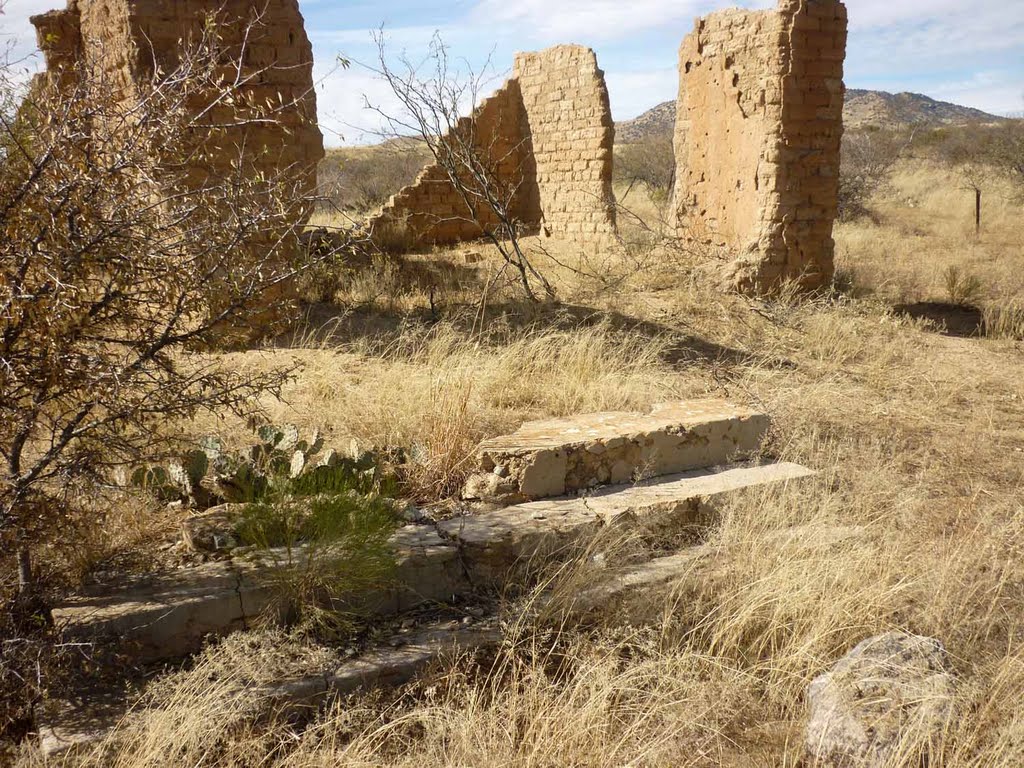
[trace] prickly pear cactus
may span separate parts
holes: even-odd
[[[274,488],[295,485],[296,489],[328,488],[350,482],[356,477],[363,486],[376,484],[375,475],[367,481],[367,471],[375,472],[376,457],[368,453],[356,460],[344,458],[332,449],[324,450],[324,439],[316,430],[305,440],[296,426],[265,424],[254,430],[259,441],[242,452],[229,452],[221,438],[208,436],[199,440],[199,447],[165,466],[148,466],[137,469],[131,477],[130,484],[154,492],[161,499],[186,501],[196,506],[259,501]]]

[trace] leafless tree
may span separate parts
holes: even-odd
[[[251,174],[245,150],[238,149],[230,172],[208,173],[214,155],[232,151],[231,130],[244,123],[271,125],[290,104],[255,105],[245,86],[261,73],[230,64],[233,53],[218,48],[215,26],[207,25],[202,39],[180,53],[177,65],[130,90],[117,87],[103,72],[80,62],[73,71],[41,76],[20,95],[0,71],[0,104],[17,104],[17,109],[0,110],[0,411],[0,545],[6,553],[17,551],[22,596],[31,593],[33,543],[56,536],[78,507],[74,500],[87,488],[109,481],[112,470],[159,451],[165,425],[203,410],[253,412],[260,394],[278,391],[288,371],[247,374],[230,371],[198,352],[267,329],[288,312],[291,282],[325,252],[312,257],[300,246],[300,230],[311,201],[304,198],[306,168],[286,167],[275,173]]]
[[[329,151],[319,170],[319,187],[322,200],[320,204],[323,213],[365,215],[384,204],[389,197],[413,182],[428,160],[427,152],[418,141],[411,140],[404,142],[394,142],[370,149]]]
[[[953,169],[961,189],[971,194],[974,201],[974,217],[976,233],[982,229],[983,200],[986,194],[994,189],[997,183],[1009,181],[1015,191],[1014,196],[1018,199],[1024,198],[1024,120],[1006,120],[994,125],[970,125],[944,131],[935,143],[934,152],[939,158]]]
[[[528,175],[522,159],[522,142],[508,142],[499,131],[478,122],[481,92],[487,81],[488,65],[476,74],[469,67],[461,74],[453,68],[447,47],[437,35],[432,41],[429,54],[423,63],[415,64],[403,55],[395,65],[389,62],[383,34],[377,33],[378,62],[370,68],[386,82],[400,105],[401,113],[396,115],[376,105],[368,104],[384,121],[384,138],[393,140],[414,137],[422,140],[434,162],[463,204],[463,211],[447,218],[433,217],[437,224],[454,220],[467,223],[493,244],[503,258],[505,268],[513,268],[524,293],[532,300],[537,300],[536,285],[550,298],[554,298],[554,289],[532,262],[522,240],[525,229],[519,213]]]
[[[842,141],[839,192],[839,217],[843,220],[849,220],[869,215],[868,205],[872,197],[886,186],[890,179],[896,163],[913,140],[915,132],[878,129],[860,129],[846,132]]]
[[[675,179],[675,162],[672,136],[668,134],[657,134],[624,146],[616,153],[615,173],[619,181],[626,184],[627,188],[619,202],[623,204],[633,188],[638,184],[645,184],[655,202],[666,202],[670,196]]]
[[[988,154],[994,166],[1014,184],[1017,190],[1018,197],[1024,198],[1024,118],[1018,118],[1005,122],[994,129]]]

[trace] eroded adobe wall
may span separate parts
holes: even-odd
[[[769,292],[786,280],[796,280],[809,289],[825,285],[832,279],[834,246],[832,229],[837,207],[839,158],[844,90],[842,80],[846,41],[846,8],[835,0],[782,0],[774,12],[723,11],[698,20],[694,32],[685,38],[680,50],[680,80],[675,137],[676,165],[675,211],[681,235],[736,255],[729,278],[741,289],[752,292]]]
[[[529,232],[542,226],[546,234],[578,241],[596,241],[613,237],[615,229],[614,208],[611,180],[614,131],[604,79],[592,49],[566,45],[536,53],[516,55],[513,77],[478,107],[472,120],[463,120],[459,130],[473,130],[478,155],[495,164],[499,190],[515,189],[515,195],[503,195],[512,201],[510,212]],[[486,205],[479,206],[473,214],[442,168],[433,165],[426,167],[414,183],[400,191],[366,223],[372,238],[379,246],[394,250],[410,250],[478,238],[497,221]]]
[[[194,112],[202,115],[199,134],[208,146],[192,170],[198,184],[208,177],[240,172],[248,178],[283,173],[295,179],[303,193],[313,191],[317,164],[324,156],[323,141],[316,123],[316,100],[312,79],[312,50],[296,0],[70,0],[68,8],[32,18],[50,72],[71,73],[80,61],[95,76],[102,76],[113,90],[129,96],[158,72],[171,72],[179,65],[182,51],[198,42],[211,20],[216,22],[218,51],[225,64],[220,76],[230,82],[240,76],[244,81],[235,105],[210,108],[212,94],[196,90]]]
[[[536,171],[531,188],[535,197],[531,202],[533,212],[541,218],[544,227],[550,234],[580,241],[601,240],[615,235],[615,211],[612,187],[612,160],[614,128],[605,81],[593,50],[577,45],[560,45],[540,52],[518,54],[515,59],[514,76],[519,82]]]
[[[479,238],[485,233],[481,226],[491,227],[498,223],[492,208],[475,202],[473,211],[452,183],[446,171],[438,165],[432,163],[424,169],[413,183],[396,193],[367,223],[370,236],[381,248],[398,251],[448,244]],[[495,176],[506,181],[508,186],[496,190],[502,198],[511,200],[511,213],[521,220],[534,222],[526,207],[530,195],[519,181],[533,175],[532,164],[523,134],[522,101],[517,81],[511,80],[478,106],[473,118],[460,121],[459,130],[481,159],[486,158],[493,168]]]

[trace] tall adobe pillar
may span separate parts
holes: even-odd
[[[526,181],[533,192],[532,209],[549,231],[579,242],[599,242],[611,240],[615,235],[615,207],[612,189],[612,162],[614,127],[606,84],[593,50],[577,45],[560,45],[538,52],[516,54],[513,71],[521,89],[526,124],[525,131],[534,161],[534,177]]]
[[[847,33],[847,8],[837,0],[780,0],[777,10],[757,12],[726,10],[697,20],[695,30],[683,40],[679,55],[680,81],[674,142],[677,168],[673,206],[680,235],[727,252],[735,258],[729,271],[730,282],[747,293],[768,293],[787,281],[796,281],[807,290],[829,285],[834,271],[833,223],[836,218],[844,93],[843,72]]]

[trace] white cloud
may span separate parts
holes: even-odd
[[[967,79],[945,83],[934,88],[931,95],[935,98],[983,110],[995,114],[1020,113],[1024,108],[1024,79],[1020,74],[1003,71],[982,71]]]
[[[667,25],[679,25],[680,37],[690,28],[693,18],[716,5],[708,0],[633,0],[627,3],[620,0],[480,0],[469,15],[469,19],[478,26],[499,30],[510,27],[536,40],[566,42],[620,39],[634,33]],[[737,4],[749,7],[769,7],[772,0],[746,0]]]
[[[606,78],[613,115],[616,120],[631,119],[659,103],[674,98],[678,89],[678,70],[674,67],[634,72],[612,72],[607,74]]]
[[[367,108],[367,102],[378,107],[387,114],[400,114],[400,105],[385,82],[368,72],[357,69],[324,71],[318,65],[315,69],[319,121],[327,144],[331,146],[373,143],[380,140],[380,136],[388,127],[377,112]]]
[[[876,81],[895,89],[917,89],[941,98],[996,112],[1019,111],[1024,105],[1024,76],[1011,70],[1024,47],[1024,4],[1019,0],[847,0],[851,26],[847,78],[860,83]],[[495,41],[500,41],[497,66],[509,65],[511,48],[537,48],[556,42],[596,43],[605,68],[615,118],[627,119],[676,93],[675,52],[665,50],[665,57],[630,43],[647,31],[674,30],[679,40],[691,29],[694,17],[736,3],[727,0],[476,0],[462,17],[448,16],[438,28],[424,24],[385,30],[391,55],[408,50],[412,59],[424,52],[436,30],[455,52],[485,55]],[[317,28],[314,13],[308,13],[308,31],[314,45],[320,112],[329,143],[364,141],[381,128],[379,119],[363,108],[365,97],[393,112],[397,106],[386,85],[362,68],[332,72],[338,52],[372,63],[375,54],[370,29]],[[13,43],[15,57],[23,57],[35,51],[35,36],[28,16],[64,5],[65,0],[0,0],[0,50]],[[738,4],[750,8],[772,7],[776,0],[739,0]],[[41,65],[41,56],[27,62],[32,71]],[[379,0],[382,17],[388,12],[388,0]],[[314,6],[321,0],[302,0],[304,6]],[[610,52],[600,44],[615,43]]]
[[[856,6],[850,10],[851,26],[850,57],[865,70],[887,73],[895,77],[908,67],[922,70],[932,68],[972,68],[983,62],[980,57],[1001,52],[1019,50],[1024,46],[1024,5],[1017,6],[1023,10],[1008,13],[1005,0],[976,0],[972,3],[956,2],[956,6],[907,18],[903,2],[890,4],[897,7],[890,13],[884,13],[881,7],[874,9],[869,23],[858,19]],[[947,0],[943,5],[952,5],[952,0]],[[871,5],[877,0],[865,0]]]

